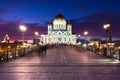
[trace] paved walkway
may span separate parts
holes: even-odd
[[[66,47],[62,46],[62,47],[48,49],[46,54],[40,54],[36,52],[34,52],[31,54],[21,58],[16,59],[16,60],[5,63],[0,65],[0,80],[97,80],[119,80],[120,78],[120,66],[118,61],[113,61],[115,60],[105,58],[97,54],[86,51],[80,48],[78,49],[71,47]]]

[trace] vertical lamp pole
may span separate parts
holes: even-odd
[[[35,41],[37,46],[38,42],[37,37],[39,34],[38,32],[35,32]]]
[[[24,25],[20,25],[20,27],[19,27],[22,33],[22,42],[24,46],[24,36],[27,29]]]
[[[108,22],[104,24],[103,27],[105,29],[106,35],[106,47],[107,51],[106,53],[108,56],[108,47],[109,49],[108,44],[109,33],[110,23]]]
[[[19,26],[21,27],[19,27],[22,33],[22,40],[23,48],[24,46],[24,36],[27,29],[26,26],[22,25]],[[23,50],[23,54],[20,56],[24,56],[25,54],[25,49],[24,47]]]
[[[87,42],[88,31],[84,31],[85,41]]]
[[[77,39],[78,41],[79,44],[80,42],[80,36],[82,35],[79,34]]]
[[[9,42],[9,37],[5,38],[7,39],[7,44],[8,42],[7,49],[7,57],[6,62],[10,61],[9,60],[9,47],[10,49]]]
[[[118,50],[119,50],[119,62],[120,60],[120,46]]]
[[[43,40],[44,35],[42,33],[41,36],[41,43],[43,46],[44,38]]]
[[[88,31],[84,31],[85,40],[86,48],[87,49],[88,48],[87,45],[87,41]]]
[[[81,35],[79,33],[78,37],[79,39]]]

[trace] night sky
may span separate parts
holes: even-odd
[[[26,39],[32,39],[36,36],[34,36],[34,32],[37,31],[41,34],[46,33],[47,31],[47,23],[52,21],[59,11],[63,14],[66,19],[66,20],[71,21],[71,22],[73,26],[73,33],[79,34],[83,35],[84,30],[90,31],[89,32],[89,36],[92,37],[105,37],[105,32],[103,28],[103,25],[104,23],[109,21],[111,23],[110,30],[110,34],[111,34],[113,38],[120,38],[119,32],[120,30],[120,0],[0,0],[0,38],[2,39],[5,34],[7,33],[13,41],[13,39],[16,40],[22,39],[21,38],[21,33],[19,29],[19,25],[22,24],[26,25],[27,26]]]

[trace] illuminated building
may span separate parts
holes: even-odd
[[[4,38],[3,42],[8,43],[9,43],[10,38],[9,37],[7,33]]]
[[[48,23],[48,34],[42,36],[42,40],[44,44],[57,44],[55,43],[64,44],[76,44],[76,34],[72,34],[72,24],[69,22],[67,22],[63,15],[59,12],[55,17],[53,20],[53,23]]]

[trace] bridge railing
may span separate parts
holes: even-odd
[[[34,46],[32,44],[31,46],[25,47],[23,47],[17,48],[13,50],[9,50],[7,49],[2,52],[0,52],[0,62],[9,62],[7,61],[15,59],[21,57],[22,57],[28,54],[29,54],[34,51]]]

